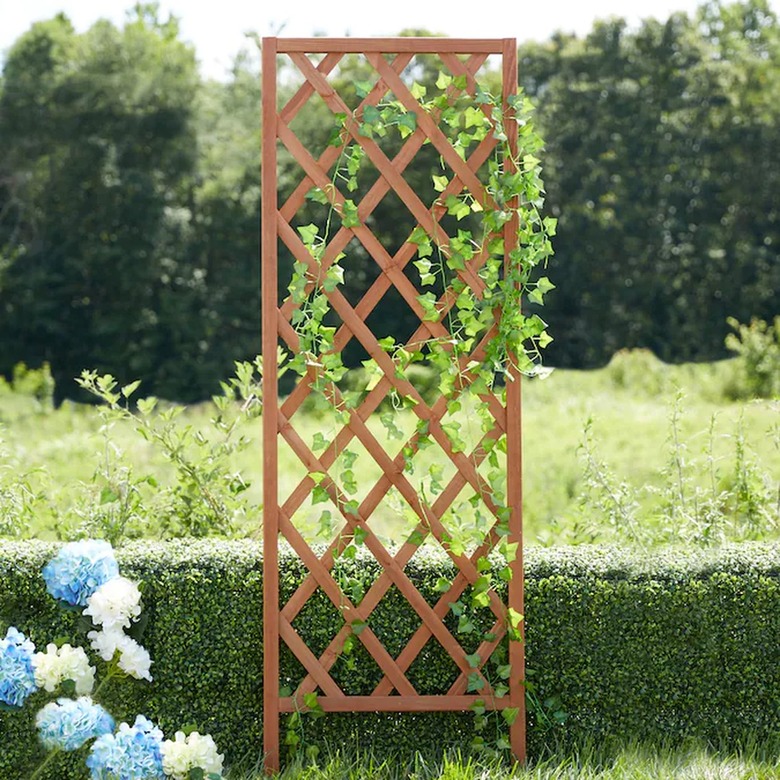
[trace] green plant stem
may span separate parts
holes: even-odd
[[[44,760],[37,768],[34,773],[30,776],[29,780],[37,780],[35,779],[41,777],[44,770],[54,759],[61,752],[62,752],[60,748],[53,748]]]

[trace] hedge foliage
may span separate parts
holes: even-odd
[[[712,552],[668,551],[646,555],[595,547],[532,549],[526,555],[527,664],[540,699],[557,696],[568,716],[564,726],[552,730],[544,717],[530,712],[529,746],[532,756],[552,741],[568,743],[610,737],[668,741],[693,736],[735,744],[741,737],[764,738],[776,733],[780,722],[780,545],[746,544]],[[159,723],[167,735],[186,725],[212,734],[231,762],[247,756],[255,759],[262,752],[262,554],[255,542],[136,542],[118,551],[121,574],[144,581],[144,613],[148,619],[142,639],[154,659],[152,684],[126,680],[106,689],[101,698],[118,721],[142,712]],[[0,632],[13,623],[40,647],[58,636],[86,647],[85,626],[79,612],[63,610],[47,595],[40,571],[57,546],[44,542],[0,543]],[[405,744],[430,753],[471,739],[472,713],[429,714],[331,715],[318,719],[304,718],[306,744],[370,744],[377,752]],[[20,712],[0,712],[0,780],[23,780],[44,756],[34,737],[33,717],[47,695],[38,692]],[[394,587],[368,622],[392,653],[398,653],[419,622]],[[420,693],[443,693],[455,677],[454,665],[432,641],[408,673]],[[313,599],[293,623],[314,650],[322,650],[341,625],[338,611],[323,599]],[[335,665],[333,675],[348,693],[368,693],[379,678],[377,666],[358,649]],[[437,601],[436,579],[453,571],[443,556],[418,553],[406,569],[429,603]],[[366,559],[342,561],[338,574],[348,586],[373,581],[379,570]],[[84,751],[56,760],[46,780],[85,778]],[[282,590],[288,596],[304,574],[293,555],[281,555]],[[288,652],[281,657],[282,685],[293,684],[301,670]],[[468,651],[472,634],[459,637]]]

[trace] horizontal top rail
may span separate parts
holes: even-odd
[[[462,39],[435,37],[394,37],[354,38],[350,37],[338,38],[313,37],[307,38],[278,38],[270,37],[263,39],[263,43],[275,41],[277,53],[328,53],[332,52],[355,53],[377,52],[382,53],[404,53],[409,52],[425,54],[452,53],[470,54],[475,53],[502,54],[505,42],[515,39]]]

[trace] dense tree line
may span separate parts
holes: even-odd
[[[139,6],[121,29],[105,21],[78,35],[64,15],[34,26],[7,52],[0,89],[0,373],[8,375],[17,362],[50,363],[62,395],[77,392],[72,378],[88,366],[124,379],[142,378],[146,391],[188,402],[208,396],[234,362],[259,352],[260,83],[257,56],[240,55],[227,82],[201,82],[193,49],[181,41],[175,20],[161,21],[153,7]],[[548,296],[545,315],[556,338],[548,358],[555,365],[581,367],[604,363],[617,348],[645,345],[669,361],[722,358],[727,317],[769,319],[780,310],[779,206],[780,172],[780,25],[763,0],[729,4],[708,3],[693,19],[679,13],[664,23],[649,20],[633,31],[620,20],[598,23],[585,39],[559,35],[545,43],[520,46],[520,80],[538,104],[538,122],[548,143],[544,161],[549,210],[559,218],[556,255],[549,273],[559,288]],[[371,218],[371,227],[391,249],[409,234],[405,206],[388,197]],[[326,107],[313,101],[295,120],[294,129],[311,148],[322,149],[333,125]],[[360,247],[351,247],[345,292],[354,302],[377,274]],[[415,324],[410,314],[391,297],[375,312],[373,324],[402,337]],[[354,58],[342,67],[340,88],[350,100],[366,66]],[[405,176],[424,192],[435,157],[427,151]],[[279,164],[283,199],[298,183],[300,170],[284,155]],[[435,81],[437,71],[423,60],[413,78]],[[372,179],[364,170],[360,186]]]

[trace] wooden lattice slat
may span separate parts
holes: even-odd
[[[267,770],[279,767],[279,714],[302,709],[304,695],[319,691],[318,704],[325,712],[382,711],[410,712],[464,710],[481,701],[487,709],[517,708],[521,714],[510,727],[510,742],[516,758],[524,760],[525,742],[522,642],[510,642],[509,695],[496,698],[486,677],[479,694],[466,694],[468,677],[480,671],[506,634],[507,608],[523,612],[522,545],[513,564],[507,604],[491,589],[487,603],[494,619],[490,639],[483,639],[477,651],[483,663],[473,669],[463,647],[443,623],[451,604],[480,577],[477,562],[500,542],[495,526],[500,512],[479,469],[492,441],[507,435],[507,500],[510,541],[522,542],[519,375],[507,383],[506,406],[493,394],[482,396],[495,422],[468,453],[455,450],[442,426],[448,404],[444,396],[429,405],[409,381],[397,375],[394,363],[365,322],[387,292],[394,288],[420,321],[406,345],[451,337],[443,318],[427,321],[416,287],[404,271],[418,249],[408,240],[391,256],[366,223],[386,194],[394,192],[435,245],[445,247],[449,239],[441,224],[447,197],[467,190],[487,208],[493,203],[477,174],[498,143],[489,134],[464,160],[437,124],[440,113],[423,111],[400,76],[418,54],[437,55],[452,75],[464,77],[468,94],[476,94],[476,74],[490,55],[501,55],[504,108],[517,90],[516,40],[465,40],[430,38],[356,39],[263,39],[262,247],[264,388],[264,735]],[[295,428],[295,417],[317,380],[316,370],[310,369],[280,406],[274,357],[280,342],[294,353],[301,347],[291,322],[297,304],[277,299],[279,241],[312,270],[310,279],[317,279],[355,238],[378,266],[379,274],[359,303],[353,307],[338,288],[325,294],[340,320],[333,347],[339,351],[355,338],[383,373],[322,453],[317,456]],[[327,192],[337,211],[346,199],[332,184],[330,171],[339,158],[339,149],[329,146],[315,159],[298,138],[290,125],[309,99],[317,94],[332,112],[350,117],[344,126],[352,142],[360,145],[379,176],[356,206],[359,225],[337,229],[316,261],[291,224],[313,186]],[[287,496],[279,496],[278,451],[280,436],[310,473],[325,475],[319,484],[340,511],[347,500],[328,473],[350,442],[356,439],[382,471],[353,512],[342,513],[343,529],[318,556],[293,523],[293,517],[311,495],[316,480],[306,475]],[[404,474],[405,457],[418,452],[421,434],[414,432],[395,456],[385,451],[366,423],[392,390],[416,401],[412,409],[455,472],[429,506]],[[416,126],[391,160],[373,139],[360,135],[356,119],[367,106],[377,106],[388,92],[417,117]],[[456,555],[446,543],[445,514],[467,485],[477,493],[495,520],[475,551]],[[419,547],[419,536],[429,536],[445,549],[459,572],[434,605],[429,605],[404,570]],[[391,655],[368,624],[372,614],[392,586],[402,594],[421,622],[398,655]],[[353,604],[331,573],[336,559],[357,532],[383,571],[357,604]],[[354,633],[383,674],[371,695],[345,695],[330,673],[348,637]],[[432,637],[444,648],[459,672],[446,694],[421,696],[405,674]],[[318,589],[324,593],[345,621],[318,658],[292,624]],[[425,142],[430,142],[449,167],[449,179],[439,201],[427,206],[402,176]],[[395,553],[390,553],[371,528],[371,517],[394,488],[416,516],[417,526]],[[327,79],[347,53],[362,55],[378,79],[352,112]],[[285,604],[280,604],[278,557],[281,536],[305,564],[308,574]],[[301,167],[304,175],[284,204],[277,204],[277,146],[281,143]],[[287,645],[306,671],[292,697],[278,694],[280,640]],[[305,79],[281,111],[277,106],[277,56],[285,54]],[[488,257],[483,249],[456,274],[479,297],[486,286],[478,274]],[[459,361],[463,381],[470,381],[469,361],[482,361],[495,326]],[[449,284],[435,304],[443,316],[453,308],[457,295]],[[516,245],[517,216],[504,225],[505,258]],[[339,389],[333,386],[327,391],[333,404],[344,405]],[[506,131],[516,152],[516,129],[509,115]],[[450,98],[462,91],[462,83],[445,88]],[[316,64],[309,57],[324,55]],[[353,633],[352,623],[364,627]]]

